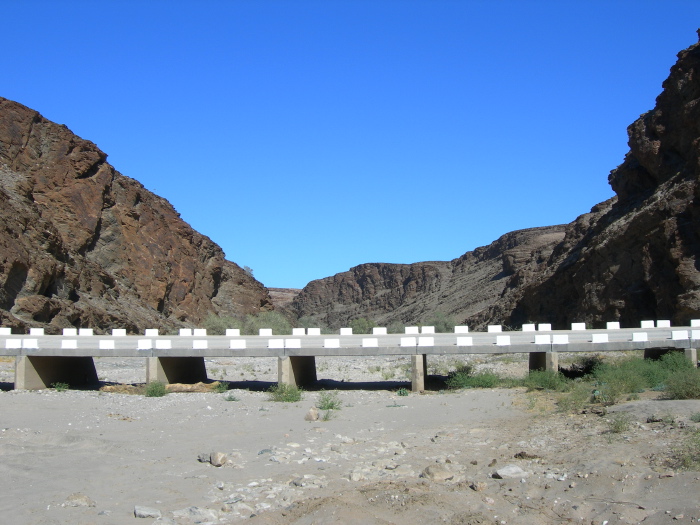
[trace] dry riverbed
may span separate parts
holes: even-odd
[[[318,391],[305,392],[301,402],[273,403],[264,391],[277,377],[274,359],[207,360],[210,377],[235,381],[229,393],[200,392],[172,393],[160,399],[105,391],[0,391],[0,502],[5,522],[16,524],[192,524],[196,523],[305,524],[339,523],[394,524],[688,523],[700,521],[700,472],[675,470],[669,461],[696,425],[690,417],[700,411],[700,401],[666,401],[649,392],[638,400],[610,407],[607,414],[558,412],[550,395],[503,389],[397,395],[407,369],[403,360],[391,358],[360,359],[338,358],[317,361],[323,387],[338,390],[341,409],[319,413],[319,420],[309,421],[308,414],[321,395]],[[104,382],[136,383],[145,380],[142,359],[96,359],[97,371]],[[525,372],[525,362],[510,357],[475,360],[479,366],[515,375]],[[12,362],[0,365],[0,382],[11,388]],[[455,363],[436,359],[430,366],[439,373]],[[625,420],[625,428],[612,430],[614,421]]]

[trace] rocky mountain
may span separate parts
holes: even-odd
[[[555,247],[564,237],[564,225],[516,231],[506,234],[490,245],[467,253],[451,261],[422,262],[413,264],[396,264],[374,263],[364,264],[329,278],[312,281],[294,299],[289,307],[299,316],[310,316],[331,327],[346,326],[351,319],[366,317],[384,326],[396,322],[407,324],[426,322],[438,312],[456,319],[476,318],[499,297],[509,297],[521,286],[531,281],[542,269]]]
[[[457,321],[479,329],[488,324],[520,325],[525,322],[551,322],[555,328],[564,328],[576,321],[596,326],[615,319],[627,326],[637,326],[640,319],[670,319],[677,325],[700,316],[700,43],[680,52],[654,108],[628,127],[630,149],[621,165],[610,173],[608,180],[617,195],[567,225],[508,233],[490,245],[448,262],[428,262],[409,265],[365,264],[338,275],[309,283],[290,305],[300,315],[310,315],[334,327],[356,317],[368,317],[382,325],[398,319],[405,323],[423,322],[437,312],[453,316]]]
[[[93,327],[99,331],[118,326],[137,333],[148,327],[168,329],[199,324],[208,314],[241,315],[272,308],[267,289],[236,264],[226,260],[220,247],[190,227],[167,201],[146,190],[139,182],[119,174],[106,160],[107,156],[95,144],[77,137],[67,127],[48,121],[35,111],[15,102],[0,97],[0,324],[21,329],[31,326],[45,327],[48,333],[55,333],[64,327]]]

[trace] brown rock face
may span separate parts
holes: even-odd
[[[167,201],[146,190],[136,181],[120,174],[105,160],[107,156],[92,143],[79,138],[64,126],[50,122],[31,109],[0,97],[0,322],[7,327],[44,326],[50,334],[64,327],[92,327],[102,331],[116,326],[139,332],[148,327],[171,329],[177,326],[197,324],[209,313],[228,315],[253,313],[271,306],[266,289],[234,263],[225,260],[222,250],[208,238],[193,230]]]
[[[568,227],[565,241],[553,254],[548,264],[548,273],[541,282],[523,291],[522,298],[508,316],[513,323],[526,319],[547,318],[557,325],[565,325],[573,321],[584,321],[595,324],[618,319],[624,324],[636,326],[640,319],[670,319],[679,325],[700,316],[700,237],[700,43],[680,53],[654,109],[643,115],[628,128],[630,150],[622,164],[610,174],[609,181],[617,196],[605,212],[582,224],[581,218]]]
[[[424,321],[437,311],[454,316],[456,320],[480,329],[486,324],[518,325],[528,322],[551,322],[555,328],[567,328],[571,322],[586,322],[595,327],[617,319],[625,326],[638,326],[641,319],[670,319],[678,325],[700,316],[700,43],[680,53],[654,109],[642,116],[628,128],[630,150],[622,164],[610,174],[609,181],[617,196],[597,206],[568,225],[509,233],[486,248],[479,248],[451,262],[418,263],[411,265],[364,264],[336,276],[310,283],[292,303],[299,315],[313,315],[333,326],[364,316],[384,324],[396,319],[409,324]]]
[[[523,230],[506,234],[490,245],[467,253],[452,261],[424,262],[406,265],[377,263],[364,264],[329,278],[312,281],[294,299],[290,307],[299,316],[311,316],[331,327],[346,326],[351,319],[367,317],[382,325],[388,325],[395,321],[407,324],[427,322],[437,311],[460,321],[469,318],[477,322],[486,321],[484,314],[497,299],[510,296],[517,287],[533,279],[549,257],[554,247],[564,237],[564,225]]]

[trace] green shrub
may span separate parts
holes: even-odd
[[[349,327],[353,329],[353,334],[369,334],[376,325],[374,321],[362,317],[360,318],[351,320],[349,323]]]
[[[425,324],[429,326],[434,326],[437,333],[450,333],[454,332],[454,328],[456,324],[455,320],[451,317],[441,312],[436,312]]]
[[[299,402],[302,398],[302,390],[296,386],[280,383],[272,386],[268,391],[268,394],[271,401],[280,402]]]
[[[396,391],[397,395],[402,397],[409,396],[410,393],[408,389],[401,387],[403,388],[400,388]]]
[[[700,430],[693,430],[688,433],[686,438],[681,446],[673,451],[667,462],[671,468],[683,470],[700,470]]]
[[[584,407],[592,401],[592,397],[593,387],[592,383],[586,382],[573,382],[571,389],[560,397],[557,404],[560,411],[567,412],[573,412],[582,410]]]
[[[319,410],[323,410],[327,411],[334,410],[340,410],[342,407],[342,403],[339,398],[337,391],[330,392],[324,391],[319,392],[319,398],[316,405]]]
[[[405,324],[400,321],[396,320],[388,324],[387,329],[387,333],[394,334],[401,334],[405,332]]]
[[[676,372],[667,379],[666,386],[666,392],[669,398],[674,399],[700,399],[700,370],[696,369],[687,369]]]
[[[611,433],[620,433],[628,431],[630,427],[631,420],[629,414],[623,413],[617,413],[613,414],[611,418],[607,420],[608,430]]]
[[[690,418],[692,422],[699,423],[700,423],[700,412],[698,413],[696,413],[692,414]]]
[[[570,387],[570,381],[565,378],[561,373],[550,371],[531,371],[522,383],[529,391],[534,390],[567,391]]]
[[[167,393],[166,385],[159,381],[154,381],[146,384],[145,397],[164,397]]]
[[[474,374],[466,374],[461,372],[457,372],[448,376],[447,383],[448,388],[452,389],[475,388],[493,388],[500,385],[501,380],[499,376],[491,372],[482,372]]]
[[[291,334],[292,330],[291,324],[283,315],[276,311],[264,311],[254,316],[250,315],[247,316],[240,332],[245,335],[258,335],[260,328],[271,328],[274,335],[287,335]]]
[[[214,392],[219,393],[224,393],[228,390],[229,386],[228,382],[223,381],[219,381],[213,388]]]
[[[62,382],[56,382],[52,384],[51,383],[51,387],[55,389],[58,392],[63,392],[69,389],[70,388],[68,383]]]
[[[239,398],[232,393],[228,393],[224,398],[224,400],[229,401],[239,401]]]
[[[227,329],[231,329],[235,328],[242,329],[242,324],[240,320],[229,316],[217,316],[216,314],[210,313],[206,318],[203,324],[206,330],[208,335],[225,335]]]

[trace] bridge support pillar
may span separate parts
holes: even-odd
[[[317,378],[315,360],[315,356],[284,356],[278,358],[278,383],[293,386],[304,386],[316,382]]]
[[[425,390],[425,376],[427,369],[427,355],[424,354],[411,355],[412,373],[411,382],[412,384],[412,392],[421,392]]]
[[[195,383],[207,380],[206,366],[202,357],[149,357],[147,362],[146,379],[147,383],[158,381],[166,384],[173,383]]]
[[[70,387],[87,386],[94,386],[99,382],[93,359],[92,357],[74,356],[67,357],[61,356],[17,356],[15,367],[15,389],[26,389],[31,390],[48,388],[55,383],[67,383]]]
[[[697,349],[693,348],[688,348],[684,350],[686,358],[690,360],[694,367],[697,367],[698,362]]]
[[[550,351],[552,352],[531,352],[529,355],[529,371],[549,371],[558,372],[558,352]]]

